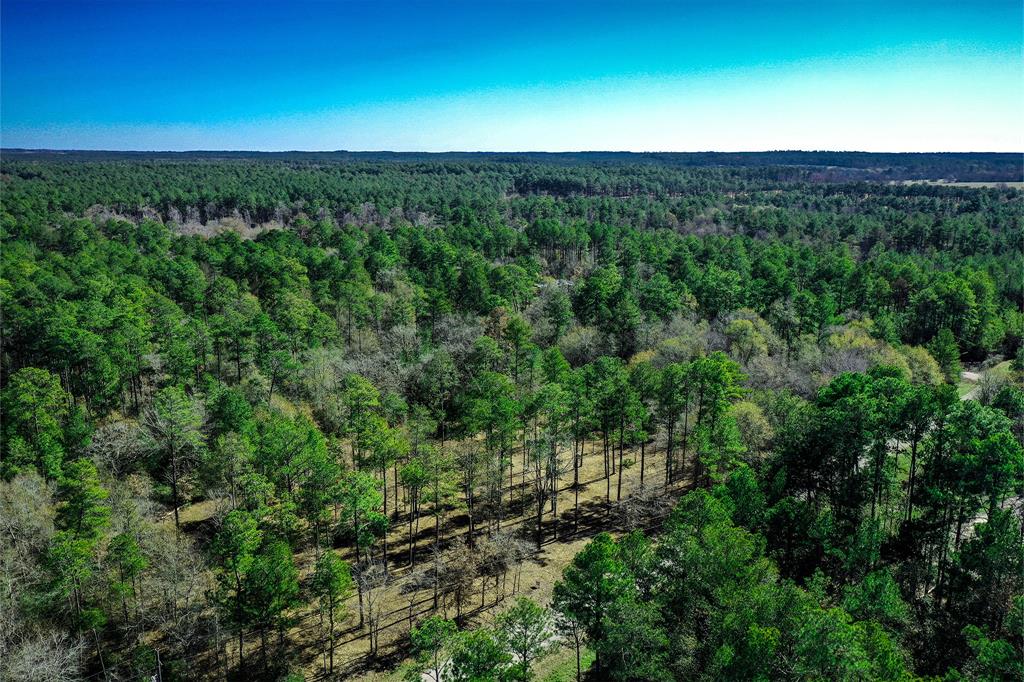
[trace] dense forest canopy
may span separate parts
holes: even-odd
[[[596,165],[654,165],[674,168],[796,166],[849,171],[847,178],[894,180],[944,180],[1003,182],[1024,182],[1024,159],[1017,153],[890,153],[814,151],[716,152],[507,152],[354,152],[344,151],[322,152],[257,152],[235,151],[145,152],[78,151],[4,149],[5,157],[55,162],[147,160],[195,161],[256,160],[319,163],[350,162],[464,162],[577,166]]]
[[[0,167],[0,295],[3,347],[0,357],[0,671],[12,679],[343,679],[378,673],[437,680],[609,679],[614,680],[1018,680],[1024,678],[1024,450],[1024,193],[999,183],[1021,181],[1021,155],[818,153],[698,154],[72,153],[5,150]]]

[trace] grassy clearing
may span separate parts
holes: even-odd
[[[985,370],[978,370],[980,379],[986,377],[996,379],[1007,377],[1012,371],[1012,360],[1005,360]],[[959,397],[963,399],[979,388],[981,381],[974,381],[962,377],[957,386]]]
[[[978,384],[974,382],[963,380],[961,380],[957,385],[958,396],[962,399],[977,388]]]
[[[1005,377],[1011,372],[1013,360],[1005,360],[986,370],[985,374],[998,378]]]

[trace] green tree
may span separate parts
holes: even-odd
[[[338,497],[340,504],[340,532],[352,539],[356,550],[357,562],[362,565],[364,558],[364,552],[369,552],[372,545],[387,531],[388,519],[379,512],[383,497],[380,488],[380,482],[371,475],[361,471],[347,471],[342,476],[338,489]],[[358,583],[360,627],[365,624],[364,597],[361,583]]]
[[[95,575],[96,553],[96,541],[87,537],[78,537],[73,531],[63,530],[55,533],[50,541],[44,562],[48,575],[45,596],[57,605],[65,601],[70,607],[72,626],[79,632],[92,632],[96,647],[97,656],[103,666],[102,648],[97,630],[105,624],[106,617],[101,608],[94,605],[89,597],[89,587]]]
[[[231,625],[236,629],[238,637],[239,670],[244,671],[244,631],[249,622],[248,576],[263,536],[253,515],[243,510],[237,510],[229,513],[224,519],[222,526],[213,543],[213,553],[218,562],[216,599]]]
[[[65,452],[63,427],[69,413],[71,401],[70,396],[63,390],[58,377],[45,370],[27,366],[12,374],[2,393],[4,443],[5,447],[3,469],[4,475],[10,475],[22,466],[32,465],[49,478],[56,479],[60,477]]]
[[[900,593],[899,586],[888,571],[880,570],[868,574],[862,582],[845,587],[842,607],[856,619],[874,621],[886,626],[892,631],[897,631],[909,622],[910,612]]]
[[[475,378],[469,389],[464,410],[464,427],[471,433],[483,433],[485,445],[492,458],[497,463],[496,470],[503,471],[508,467],[509,497],[510,504],[513,489],[512,478],[511,448],[515,431],[520,423],[519,416],[522,410],[522,406],[515,396],[515,386],[506,375],[495,372],[483,372]],[[500,495],[495,501],[498,505],[497,511],[499,522],[502,516],[502,501]]]
[[[435,615],[427,618],[418,625],[410,630],[410,638],[417,665],[415,672],[416,679],[425,674],[435,682],[439,682],[442,678],[442,668],[445,661],[444,657],[456,636],[458,631],[454,622]]]
[[[568,295],[559,287],[554,287],[544,302],[544,314],[550,328],[550,340],[552,344],[558,344],[564,334],[569,328],[572,322],[572,308]]]
[[[522,373],[528,356],[534,348],[530,340],[532,336],[532,330],[527,322],[518,316],[512,316],[506,325],[502,337],[511,366],[513,385],[519,388],[521,383]]]
[[[175,525],[179,527],[180,487],[182,477],[199,458],[205,446],[205,438],[201,430],[203,416],[197,404],[187,396],[181,388],[172,386],[161,390],[155,397],[152,406],[146,413],[145,425],[150,437],[153,449],[158,458],[159,470],[164,471],[170,480]]]
[[[797,632],[795,649],[796,657],[795,672],[808,679],[864,679],[897,681],[906,678],[907,672],[903,663],[903,656],[898,647],[884,631],[871,624],[854,623],[849,615],[840,608],[816,609],[804,615]]]
[[[137,580],[149,564],[134,535],[130,533],[120,533],[112,538],[108,544],[106,561],[113,566],[115,575],[111,582],[111,589],[121,602],[123,619],[126,626],[130,623],[128,608],[128,595],[131,594],[134,599],[138,600]]]
[[[635,581],[620,558],[616,544],[609,534],[601,533],[573,558],[572,562],[563,572],[562,579],[555,584],[553,603],[555,609],[566,617],[580,623],[589,641],[597,646],[606,639],[606,619],[617,599],[630,594],[635,588]],[[597,668],[602,670],[602,661],[598,647]]]
[[[674,452],[676,428],[680,420],[684,415],[688,418],[691,395],[689,367],[680,363],[671,363],[662,370],[656,389],[657,413],[664,426],[667,435],[665,473],[665,486],[670,485],[676,478]],[[689,427],[688,420],[683,425],[684,442]]]
[[[974,657],[966,666],[970,679],[989,680],[996,682],[1010,682],[1024,677],[1024,666],[1019,650],[1008,641],[1000,639],[994,640],[987,637],[982,629],[973,625],[965,628],[963,634],[968,640]]]
[[[330,522],[330,504],[338,500],[341,471],[336,461],[328,451],[323,439],[315,428],[311,428],[307,433],[306,445],[295,462],[295,472],[300,484],[298,499],[299,511],[309,524],[313,532],[314,547],[318,552],[324,538],[323,530]]]
[[[615,602],[605,619],[604,628],[607,636],[597,645],[609,679],[625,681],[655,681],[673,679],[668,667],[668,656],[669,640],[660,623],[661,617],[655,604],[640,602],[625,598]]]
[[[623,431],[631,392],[626,371],[621,361],[616,358],[601,357],[588,367],[587,376],[588,388],[593,401],[594,414],[602,435],[604,463],[604,471],[606,482],[606,500],[610,501],[611,477],[615,470],[614,445],[614,438],[617,432],[619,436],[620,458],[625,435]]]
[[[266,648],[266,636],[269,629],[277,628],[279,644],[283,644],[285,627],[288,623],[287,610],[297,604],[299,591],[298,572],[294,564],[293,556],[288,544],[282,541],[272,541],[266,544],[254,555],[246,577],[247,607],[251,622],[259,632],[264,669],[267,669]]]
[[[109,523],[111,508],[105,502],[110,494],[101,484],[95,466],[89,459],[78,459],[67,464],[60,486],[60,495],[61,501],[57,509],[56,525],[59,529],[71,531],[75,536],[95,542]]]
[[[694,386],[694,397],[696,412],[694,428],[699,437],[694,466],[694,477],[706,485],[710,484],[713,475],[718,464],[728,461],[730,455],[739,451],[740,443],[734,421],[726,416],[732,403],[742,395],[741,383],[745,378],[737,364],[719,351],[692,362],[690,376]],[[683,449],[686,457],[686,441],[684,436]]]
[[[326,551],[319,556],[311,583],[312,593],[317,597],[322,622],[323,616],[327,617],[327,641],[325,645],[325,652],[328,659],[326,669],[328,674],[333,674],[336,633],[336,623],[345,617],[344,604],[353,592],[354,586],[349,566],[332,551]]]
[[[639,297],[640,308],[646,313],[648,318],[666,320],[681,307],[680,297],[676,289],[665,274],[657,272],[641,285]]]
[[[962,368],[960,360],[961,356],[960,350],[952,332],[947,328],[941,328],[931,343],[928,349],[938,364],[947,382],[955,385],[959,382]]]
[[[459,374],[451,357],[447,352],[442,349],[433,353],[430,358],[423,367],[422,374],[420,378],[420,391],[426,405],[430,407],[432,414],[440,429],[441,446],[444,446],[449,405],[459,381]]]
[[[552,628],[552,619],[547,610],[526,597],[520,597],[513,606],[498,616],[496,620],[502,638],[507,648],[514,656],[514,662],[508,675],[509,679],[523,681],[532,679],[531,669],[535,661],[549,653],[551,648]]]
[[[418,530],[421,510],[420,506],[422,493],[429,480],[429,475],[427,470],[419,459],[413,459],[401,468],[400,479],[409,496],[408,534],[409,564],[412,568],[415,564],[415,554],[414,535]]]
[[[344,425],[344,434],[350,437],[353,465],[360,465],[362,458],[361,446],[366,440],[365,435],[370,430],[372,423],[372,418],[380,408],[380,393],[374,385],[363,377],[357,374],[350,374],[345,377],[340,398],[343,417],[341,421]]]
[[[536,505],[536,542],[539,550],[543,542],[543,517],[545,504],[550,500],[552,513],[557,521],[557,500],[559,489],[559,480],[565,469],[565,463],[562,457],[562,448],[570,435],[569,426],[570,411],[569,396],[560,384],[552,383],[544,386],[533,396],[533,409],[543,424],[541,436],[532,453],[535,471],[534,490]]]
[[[506,679],[508,669],[512,662],[512,657],[508,652],[500,638],[496,633],[485,627],[460,633],[456,638],[452,646],[450,666],[446,671],[445,678],[458,682],[489,682]]]

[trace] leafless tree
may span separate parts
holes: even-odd
[[[473,589],[473,583],[479,572],[479,555],[475,548],[464,542],[459,542],[445,552],[442,558],[444,565],[444,573],[446,598],[450,598],[456,609],[456,622],[462,625],[463,607],[469,600]]]
[[[623,499],[617,506],[620,526],[627,531],[646,527],[653,521],[665,515],[671,506],[671,501],[662,487],[645,485],[639,487],[629,496]]]
[[[388,586],[390,582],[390,575],[385,566],[380,561],[369,561],[358,572],[357,578],[360,583],[360,587],[364,595],[366,612],[366,620],[369,633],[369,652],[371,656],[376,655],[379,649],[379,637],[383,624],[384,604]]]
[[[33,471],[20,474],[9,481],[0,481],[0,673],[4,672],[17,661],[32,661],[37,651],[47,645],[49,633],[35,631],[31,626],[32,619],[24,611],[23,597],[27,587],[37,581],[40,570],[39,562],[44,555],[54,531],[55,510],[52,487]],[[20,679],[17,675],[0,674],[0,679]]]
[[[69,682],[81,679],[83,652],[85,645],[82,639],[63,632],[49,631],[11,642],[0,639],[0,678],[7,680],[16,680],[28,682]]]
[[[432,587],[432,571],[429,567],[421,568],[409,574],[401,584],[400,593],[408,598],[408,624],[411,629],[414,616],[414,611],[417,596],[422,592]]]
[[[532,555],[533,549],[531,544],[514,533],[506,531],[493,536],[492,541],[494,556],[493,561],[495,567],[500,568],[501,574],[501,598],[503,599],[506,593],[505,588],[508,572],[513,572],[513,595],[518,591],[523,561]]]
[[[108,474],[115,479],[120,478],[136,470],[147,453],[144,445],[146,438],[142,429],[136,421],[127,419],[119,419],[102,424],[92,435],[91,443],[87,451],[99,470]]]
[[[141,595],[144,621],[151,627],[159,627],[176,648],[184,651],[195,648],[196,643],[203,641],[209,628],[203,624],[202,613],[206,606],[205,595],[213,588],[213,580],[201,557],[188,538],[165,526],[148,524],[142,535],[142,550],[147,558],[149,567],[144,573]]]

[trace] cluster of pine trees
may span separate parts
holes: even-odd
[[[578,675],[599,679],[1021,679],[1022,669],[1024,358],[1024,197],[1013,189],[814,182],[812,171],[789,168],[691,168],[646,164],[447,161],[318,163],[280,160],[3,161],[0,395],[0,671],[16,680],[344,677],[402,662],[409,674],[447,680],[533,679],[546,661],[570,652]],[[590,539],[554,584],[525,599],[522,573],[556,558],[555,547]],[[962,363],[983,365],[978,384],[961,383]]]

